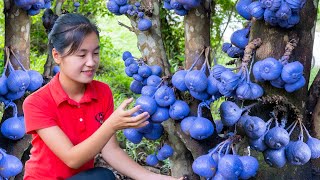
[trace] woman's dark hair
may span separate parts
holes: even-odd
[[[93,32],[95,32],[99,38],[99,34],[97,26],[91,22],[90,21],[89,19],[84,16],[79,14],[69,13],[68,14],[64,14],[60,16],[59,17],[55,22],[51,31],[48,36],[49,44],[50,46],[55,48],[58,52],[64,56],[66,56],[72,54],[78,50],[82,43],[84,38],[89,34]],[[65,49],[70,46],[71,46],[67,53],[66,51],[65,53]]]

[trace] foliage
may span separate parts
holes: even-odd
[[[229,61],[230,61],[230,59],[223,51],[222,53],[221,47],[224,42],[230,42],[230,40],[228,39],[224,39],[228,32],[228,28],[234,30],[238,28],[239,24],[244,24],[245,20],[240,16],[238,14],[235,9],[235,4],[234,0],[218,0],[216,1],[215,2],[215,7],[213,11],[211,19],[212,19],[212,24],[213,24],[211,32],[211,45],[213,52],[213,57],[218,59],[217,60],[218,64],[224,64]]]
[[[38,15],[32,16],[31,15],[31,20],[30,39],[30,53],[35,52],[41,53],[42,54],[47,53],[47,45],[48,41],[47,34],[43,25],[42,26],[42,22],[41,18],[43,14],[44,11],[41,11]]]
[[[44,71],[44,65],[45,63],[47,58],[47,54],[42,54],[37,51],[30,51],[30,69],[35,70],[41,73]]]
[[[146,158],[149,154],[153,154],[157,152],[161,146],[164,139],[163,137],[155,141],[151,141],[144,138],[142,140],[139,144],[135,144],[126,139],[124,135],[123,136],[123,131],[118,131],[117,134],[117,138],[120,144],[121,145],[125,147],[126,148],[124,148],[128,155],[135,161],[141,163],[139,164],[144,164]],[[172,165],[170,161],[167,159],[162,162],[160,160],[159,164],[160,168],[160,173],[163,174],[169,174]]]
[[[184,61],[185,57],[184,52],[184,28],[183,17],[179,16],[174,13],[161,8],[160,11],[160,16],[162,37],[166,51],[167,57],[170,63],[171,67],[171,73],[177,70],[179,66],[184,66]],[[234,8],[235,4],[234,0],[218,0],[213,3],[215,3],[215,7],[213,11],[212,17],[212,24],[213,24],[211,32],[211,44],[213,51],[213,57],[218,58],[218,63],[226,63],[230,59],[221,50],[221,46],[223,42],[223,38],[226,32],[226,29],[229,28],[233,29],[237,28],[236,24],[242,23],[246,22],[236,13]]]
[[[164,43],[164,46],[166,51],[167,57],[170,63],[171,67],[171,71],[173,72],[177,70],[179,66],[184,66],[185,55],[184,54],[184,35],[183,22],[183,18],[182,18],[174,13],[166,10],[164,8],[160,8],[160,15],[162,39]]]
[[[225,98],[219,98],[218,100],[214,101],[211,105],[211,111],[212,117],[214,120],[218,120],[220,119],[220,115],[219,108],[221,104],[221,103],[225,101]]]
[[[308,87],[309,89],[312,84],[315,78],[318,73],[319,69],[319,67],[314,67],[311,69],[309,82]]]
[[[215,49],[219,47],[224,34],[226,29],[230,22],[232,17],[236,15],[235,8],[234,10],[235,3],[231,0],[223,1],[225,0],[217,0],[219,1],[215,1],[215,7],[213,11],[211,19],[213,24],[211,34],[211,44],[213,49]]]
[[[143,162],[147,156],[147,155],[155,153],[160,146],[160,142],[159,140],[155,141],[151,141],[147,140],[144,138],[139,144],[135,144],[129,141],[125,138],[122,140],[126,141],[126,150],[129,156],[133,158],[136,161],[141,161]],[[122,134],[122,131],[121,132]]]
[[[89,15],[93,17],[99,17],[97,16],[103,17],[107,16],[105,15],[112,16],[112,14],[107,10],[106,5],[106,1],[104,0],[89,0],[91,1],[85,0],[79,0],[80,6],[78,10],[78,13],[85,15]],[[62,9],[65,11],[70,12],[76,12],[74,7],[73,4],[77,1],[70,0],[64,1]]]

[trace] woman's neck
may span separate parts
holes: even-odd
[[[74,81],[65,77],[64,75],[60,74],[59,79],[61,85],[63,89],[69,97],[70,98],[77,102],[79,102],[83,96],[86,88],[86,84],[81,83],[77,82]]]

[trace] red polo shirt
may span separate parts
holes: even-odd
[[[80,101],[81,102],[76,102],[68,97],[62,88],[58,78],[59,74],[57,74],[49,83],[26,98],[23,104],[23,108],[27,133],[32,134],[32,146],[30,158],[25,165],[25,172],[24,179],[30,180],[31,179],[51,180],[55,179],[65,179],[75,174],[93,167],[94,163],[93,159],[88,162],[78,169],[71,169],[52,152],[47,146],[36,132],[36,130],[53,126],[59,126],[68,137],[74,145],[76,145],[84,140],[94,133],[100,126],[99,121],[104,121],[110,116],[114,109],[112,93],[108,85],[98,81],[93,81],[87,85],[84,95]]]

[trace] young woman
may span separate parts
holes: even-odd
[[[101,152],[104,159],[114,168],[120,172],[134,179],[144,179],[148,180],[167,179],[176,179],[171,177],[157,174],[148,171],[132,160],[118,145],[115,135],[115,131],[127,128],[136,128],[145,126],[148,122],[149,115],[146,112],[134,117],[130,116],[139,110],[139,105],[129,110],[127,107],[133,100],[132,98],[125,100],[115,111],[111,90],[107,84],[93,80],[94,76],[99,64],[99,34],[96,26],[89,21],[86,17],[76,14],[66,14],[59,17],[55,23],[49,35],[49,42],[52,47],[52,55],[56,63],[60,65],[60,72],[46,85],[26,98],[23,105],[27,133],[32,134],[32,146],[30,158],[25,165],[25,174],[24,179],[28,180],[35,179],[44,179],[48,180],[65,179],[115,179],[113,173],[105,168],[94,168],[93,160],[96,155]]]

